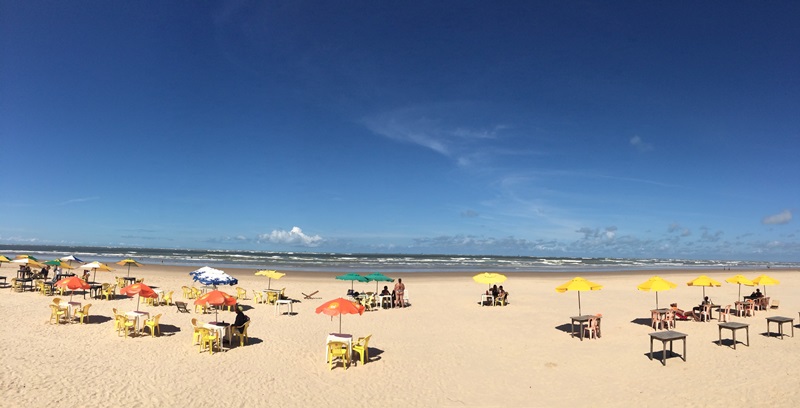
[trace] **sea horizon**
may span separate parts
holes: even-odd
[[[171,266],[210,266],[218,268],[261,269],[272,269],[315,272],[363,272],[367,271],[398,272],[464,272],[487,271],[510,272],[601,272],[650,269],[658,270],[705,269],[800,268],[800,262],[773,262],[742,260],[709,260],[662,258],[561,257],[446,254],[358,253],[310,252],[282,252],[228,249],[193,249],[93,246],[27,245],[0,244],[0,253],[10,258],[20,254],[29,254],[41,260],[47,260],[73,255],[85,262],[97,261],[105,263],[111,263],[131,257],[144,264],[161,264]]]

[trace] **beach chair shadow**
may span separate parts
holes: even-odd
[[[385,353],[384,352],[384,350],[372,347],[368,347],[369,362],[373,362],[381,360],[381,354]]]
[[[631,323],[635,324],[644,325],[642,326],[652,327],[652,322],[651,318],[636,318],[631,321]]]
[[[181,330],[178,326],[167,324],[160,323],[159,325],[159,329],[161,336],[170,336],[174,335],[179,332],[181,332]]]
[[[314,296],[319,293],[319,290],[318,290],[309,294],[303,293],[301,291],[301,294],[305,297],[303,298],[309,300],[312,299],[321,299],[321,297],[315,298]]]
[[[247,340],[247,344],[243,347],[248,347],[254,345],[264,343],[264,340],[260,339],[260,338],[248,336]],[[239,345],[238,340],[233,341],[238,348]]]
[[[572,325],[568,323],[566,323],[555,327],[554,328],[568,334],[572,332]]]

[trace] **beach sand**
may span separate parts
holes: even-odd
[[[798,319],[800,276],[797,271],[649,271],[582,274],[586,278],[603,285],[603,290],[581,293],[583,314],[602,313],[602,339],[581,341],[568,335],[569,317],[579,314],[576,292],[558,293],[553,288],[578,275],[574,273],[507,273],[508,307],[480,307],[480,295],[486,288],[464,273],[429,274],[413,273],[390,275],[403,278],[412,305],[408,308],[376,311],[342,317],[342,330],[357,337],[372,334],[369,364],[329,370],[325,357],[326,334],[338,331],[338,319],[314,313],[316,306],[345,294],[351,283],[332,279],[336,274],[291,272],[270,284],[300,302],[294,304],[295,316],[275,315],[275,307],[254,303],[252,290],[267,288],[267,279],[253,275],[254,270],[227,269],[248,292],[249,345],[210,355],[192,345],[192,317],[211,322],[214,314],[179,314],[174,306],[139,306],[153,315],[161,312],[162,337],[119,338],[113,328],[112,307],[122,312],[136,309],[136,299],[98,300],[75,295],[80,302],[92,302],[90,324],[48,325],[50,296],[0,290],[2,370],[0,374],[0,406],[208,406],[215,403],[225,406],[454,406],[541,407],[564,406],[795,406],[800,396],[800,337],[765,337],[767,316],[781,315]],[[666,366],[649,358],[649,310],[655,307],[655,293],[638,291],[635,287],[656,273],[678,284],[676,289],[659,293],[659,306],[666,307],[673,301],[686,310],[700,302],[703,288],[686,286],[686,282],[704,273],[721,282],[739,272],[752,279],[764,272],[782,282],[766,289],[768,295],[781,301],[779,310],[759,311],[755,317],[731,319],[750,324],[750,346],[718,346],[717,322],[678,322],[676,330],[687,334],[687,362],[677,357],[668,358]],[[195,268],[150,265],[132,269],[131,275],[145,278],[145,283],[175,291],[174,298],[182,301],[181,286],[193,284],[187,273]],[[732,304],[737,298],[738,286],[725,283],[705,291],[716,304]],[[98,282],[108,282],[126,273],[122,267],[114,272],[97,272]],[[0,275],[16,277],[15,266],[3,264]],[[355,283],[356,291],[373,291],[376,283]],[[220,318],[232,323],[235,314],[220,311]],[[319,290],[314,300],[304,300],[302,294]],[[682,343],[675,342],[675,352],[682,352]],[[235,294],[234,287],[223,287],[228,293]],[[737,332],[737,339],[744,340],[744,331]],[[743,296],[754,288],[742,287]]]

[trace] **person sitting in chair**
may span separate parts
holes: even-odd
[[[243,309],[240,306],[236,308],[236,317],[234,322],[232,325],[232,329],[237,331],[242,334],[244,330],[244,325],[251,319],[243,313]]]
[[[85,282],[87,282],[89,281],[90,273],[88,270],[84,270],[82,278]]]
[[[496,301],[500,302],[500,300],[504,306],[507,302],[507,298],[508,294],[504,289],[502,285],[498,288],[498,292],[496,296]]]
[[[383,296],[391,295],[391,293],[388,289],[388,286],[384,286],[383,290],[381,291],[380,295]]]

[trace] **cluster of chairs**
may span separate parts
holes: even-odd
[[[285,295],[285,289],[287,288],[282,288],[279,292],[275,291],[269,291],[265,292],[256,290],[253,290],[254,300],[256,303],[273,304],[278,300],[287,299]],[[237,298],[243,299],[246,295],[246,291],[242,288],[237,288]],[[240,292],[238,291],[241,289],[242,293],[242,297],[239,297]]]
[[[117,309],[113,308],[112,310],[114,314],[114,330],[117,332],[118,336],[133,337],[136,331],[136,319],[129,317],[124,314],[118,313]],[[161,335],[159,322],[162,315],[158,314],[153,317],[147,319],[143,322],[142,331],[144,334],[146,329],[149,329],[151,337],[159,336]]]
[[[195,299],[201,296],[203,291],[198,288],[194,287],[182,286],[183,296],[184,299]]]
[[[191,321],[193,329],[192,345],[199,345],[199,352],[203,352],[207,351],[211,354],[213,354],[214,350],[221,351],[222,349],[222,340],[216,331],[206,328],[194,317]],[[241,333],[231,328],[228,330],[233,330],[232,335],[239,338],[239,343],[240,347],[247,344],[248,334],[248,328],[251,321],[245,322],[245,324]]]
[[[352,360],[352,356],[350,355],[347,343],[343,342],[332,341],[327,344],[327,360],[331,371],[337,364],[341,363],[345,371]],[[356,343],[351,346],[352,352],[355,352],[359,354],[361,365],[365,364],[365,361],[369,361],[368,350],[368,344],[372,334],[365,337],[359,337]]]
[[[54,298],[52,303],[50,304],[51,314],[49,322],[51,324],[72,323],[70,322],[83,324],[89,320],[89,310],[92,305],[88,304],[70,314],[70,310],[68,306],[61,303],[61,298]]]

